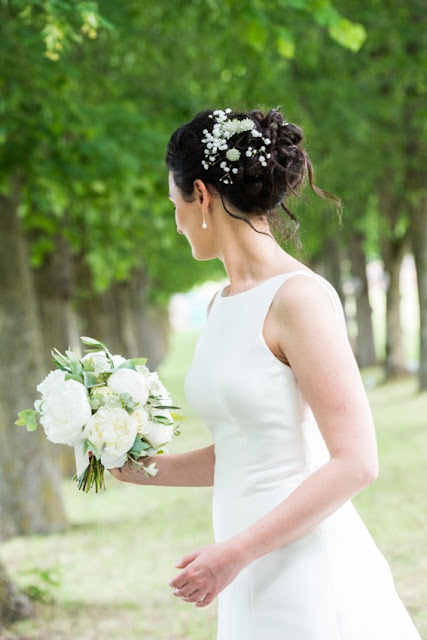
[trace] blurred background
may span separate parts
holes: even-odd
[[[157,370],[185,417],[181,434],[169,449],[177,452],[211,444],[206,428],[186,403],[182,383],[212,295],[228,280],[221,261],[196,262],[185,236],[178,234],[168,193],[165,151],[171,133],[203,108],[268,109],[279,106],[286,119],[302,127],[319,186],[339,196],[344,204],[342,226],[332,207],[306,190],[304,200],[287,203],[300,222],[298,233],[284,242],[283,248],[329,280],[338,291],[346,313],[349,335],[374,412],[380,451],[381,478],[353,500],[391,566],[398,590],[423,637],[427,639],[427,519],[425,505],[427,446],[427,280],[426,95],[427,9],[422,0],[372,0],[203,0],[147,1],[1,0],[0,15],[0,640],[89,640],[103,634],[111,640],[145,638],[152,640],[215,640],[215,603],[200,610],[171,596],[168,583],[181,556],[211,541],[210,488],[175,489],[121,484],[107,473],[107,492],[86,495],[76,490],[73,449],[51,444],[39,430],[30,434],[14,424],[17,412],[34,404],[37,385],[53,366],[49,350],[70,348],[82,354],[79,336],[88,335],[106,342],[114,354],[147,357],[150,370]]]

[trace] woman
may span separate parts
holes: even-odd
[[[144,484],[191,486],[214,486],[213,513],[215,543],[192,552],[175,565],[181,570],[171,582],[174,595],[203,608],[219,596],[218,640],[415,640],[420,638],[396,591],[388,566],[349,499],[377,478],[378,468],[374,423],[358,368],[349,343],[341,301],[331,284],[281,248],[271,234],[270,221],[276,221],[279,205],[295,220],[284,201],[308,178],[312,189],[322,197],[335,198],[314,186],[312,166],[302,144],[302,131],[298,126],[285,122],[278,109],[242,113],[229,110],[203,111],[172,134],[167,151],[170,197],[174,204],[178,232],[186,236],[196,260],[221,259],[231,282],[218,291],[209,304],[207,321],[197,344],[194,359],[185,379],[186,397],[211,430],[215,445],[198,450],[156,458],[158,476],[149,479],[128,466],[110,471],[119,480]]]

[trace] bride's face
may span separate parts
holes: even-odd
[[[207,229],[202,228],[203,218],[203,208],[200,197],[196,196],[193,202],[188,202],[184,200],[178,188],[175,184],[172,173],[169,171],[169,198],[174,205],[175,209],[175,219],[178,233],[185,235],[192,248],[193,257],[198,260],[207,260],[217,257],[213,252],[212,241],[212,236],[208,225]]]

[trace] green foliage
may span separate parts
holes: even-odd
[[[147,358],[130,358],[132,359],[128,359],[117,367],[118,369],[125,368],[131,369],[133,370],[137,370],[137,366],[142,366],[146,364],[147,360]]]
[[[28,596],[31,600],[49,604],[53,603],[55,600],[53,593],[61,586],[62,572],[60,565],[55,565],[47,568],[43,568],[34,565],[22,567],[18,572],[17,575],[20,590]]]
[[[129,454],[133,455],[136,457],[145,456],[143,455],[148,455],[148,454],[144,452],[151,447],[150,446],[147,442],[143,441],[141,437],[138,435],[135,439],[134,443],[132,447],[129,452]]]
[[[426,137],[424,62],[427,36],[420,26],[420,8],[396,0],[385,4],[318,0],[283,0],[272,2],[221,0],[144,3],[104,1],[99,7],[96,2],[61,0],[12,0],[0,6],[2,24],[0,84],[3,98],[0,102],[0,192],[9,194],[12,183],[21,185],[19,212],[30,243],[33,266],[38,267],[55,247],[58,233],[63,234],[88,270],[89,278],[78,281],[82,296],[106,290],[113,281],[123,281],[142,268],[150,282],[148,302],[166,303],[172,293],[224,275],[223,265],[217,260],[194,262],[186,238],[176,233],[175,219],[167,197],[167,175],[163,158],[172,131],[198,111],[207,107],[264,108],[281,105],[287,119],[303,125],[320,185],[337,194],[345,201],[343,243],[354,226],[370,230],[365,213],[370,206],[372,222],[372,197],[383,186],[394,195],[401,219],[407,217],[407,199],[421,196],[422,150]],[[302,221],[302,234],[308,255],[321,252],[324,234],[336,232],[337,220],[321,200],[308,196],[309,206],[290,201],[290,207]]]
[[[33,266],[42,264],[47,253],[54,250],[57,232],[65,235],[75,253],[82,255],[92,275],[91,288],[103,292],[114,280],[125,280],[134,269],[145,268],[151,282],[150,299],[166,302],[170,294],[208,278],[223,275],[223,267],[214,261],[194,266],[186,240],[178,235],[166,195],[167,177],[164,162],[165,145],[172,131],[199,109],[211,105],[239,103],[245,94],[249,103],[282,101],[283,92],[272,91],[303,42],[292,25],[299,20],[315,30],[330,25],[333,15],[337,32],[342,14],[328,3],[291,0],[274,4],[251,0],[243,5],[230,1],[210,1],[210,10],[197,1],[169,3],[161,2],[140,6],[128,0],[122,3],[103,2],[100,10],[96,2],[61,0],[12,0],[0,9],[5,34],[0,49],[4,61],[1,77],[3,100],[0,110],[5,119],[1,139],[0,188],[6,194],[12,177],[21,184],[20,215],[31,242]],[[230,38],[232,24],[241,25],[236,37]],[[201,44],[214,55],[200,56]],[[353,46],[350,37],[341,39],[345,46]],[[171,55],[171,42],[180,55]]]
[[[37,429],[36,412],[35,410],[23,410],[18,413],[18,420],[14,423],[19,426],[26,426],[27,432],[33,431]]]

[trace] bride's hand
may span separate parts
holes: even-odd
[[[218,594],[229,584],[233,581],[246,564],[241,554],[230,540],[205,546],[186,556],[174,566],[184,569],[168,584],[174,588],[173,595],[180,597],[187,602],[194,602],[196,607],[203,607],[211,603]]]

